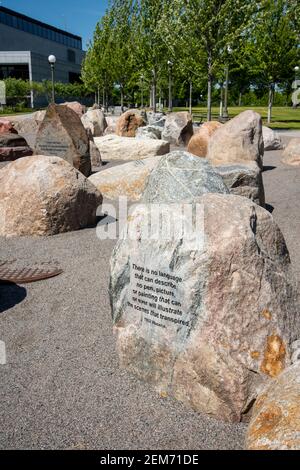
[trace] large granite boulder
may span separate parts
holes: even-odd
[[[214,170],[208,162],[197,157],[187,152],[178,150],[170,153],[161,158],[158,164],[151,173],[147,182],[143,197],[143,202],[152,203],[172,203],[180,201],[184,201],[193,202],[194,199],[206,193],[212,192],[219,193],[227,193],[229,192],[222,179]]]
[[[136,134],[136,138],[140,139],[142,138],[161,139],[162,133],[162,129],[158,126],[150,125],[146,125],[148,126],[141,127],[137,129]]]
[[[289,165],[295,166],[299,166],[300,164],[300,138],[294,138],[289,141],[289,142],[283,153],[282,162]]]
[[[178,146],[187,146],[193,134],[193,127],[192,116],[187,112],[177,112],[175,113],[171,113],[167,115],[164,128],[162,134],[162,139],[167,141]]]
[[[192,203],[163,205],[177,229],[166,234],[165,223],[161,223],[162,205],[138,204],[130,214],[127,225],[112,254],[111,265],[110,293],[114,330],[121,367],[152,384],[160,394],[173,396],[195,410],[231,422],[239,422],[248,411],[264,385],[272,382],[290,363],[290,343],[299,335],[300,321],[290,274],[290,260],[284,239],[271,214],[246,198],[227,194],[205,194]],[[178,222],[184,227],[193,225],[191,230],[179,235]],[[194,209],[194,217],[186,207]]]
[[[27,144],[26,140],[21,136],[17,134],[13,133],[9,133],[5,134],[3,132],[0,136],[0,162],[13,161],[19,158],[29,156],[33,153],[31,149]]]
[[[121,196],[126,196],[129,202],[134,202],[140,200],[144,192],[149,175],[153,169],[157,166],[162,156],[156,156],[115,166],[111,168],[100,171],[90,176],[89,179],[97,188],[105,198],[112,200],[117,200]]]
[[[115,131],[118,136],[125,137],[135,137],[138,128],[147,125],[145,120],[139,111],[135,110],[128,110],[120,116],[116,124],[116,131]]]
[[[159,127],[162,129],[164,127],[166,119],[166,115],[163,114],[165,113],[158,112],[154,113],[153,111],[149,111],[146,113],[147,121],[148,125]]]
[[[102,137],[96,138],[94,140],[100,152],[103,161],[119,160],[123,160],[127,161],[132,160],[140,160],[151,156],[167,154],[170,150],[170,144],[165,141],[146,138],[140,139],[121,137],[114,135],[107,135]]]
[[[216,130],[223,125],[217,121],[209,121],[202,124],[198,132],[192,136],[189,142],[187,151],[199,157],[207,157],[208,144],[209,140]]]
[[[0,171],[0,236],[10,237],[15,236],[42,235],[53,235],[58,233],[76,230],[80,229],[96,222],[96,211],[102,200],[102,196],[94,186],[79,172],[61,158],[41,155],[23,158],[7,165]]]
[[[47,109],[45,116],[39,127],[36,139],[35,149],[34,153],[37,155],[51,155],[61,157],[72,165],[86,176],[89,176],[91,172],[91,163],[89,151],[89,139],[86,131],[78,115],[70,107],[52,104]]]
[[[86,112],[81,118],[81,120],[85,128],[85,129],[90,131],[93,137],[98,137],[103,136],[106,128],[107,128],[107,124],[105,116],[103,111],[99,109],[91,109]]]
[[[271,383],[264,389],[255,403],[246,439],[246,445],[249,450],[300,450],[300,362],[297,362],[283,372],[276,380]]]
[[[219,165],[231,163],[240,163],[246,161],[256,161],[261,168],[264,150],[264,146],[262,134],[262,122],[261,117],[258,113],[248,110],[241,113],[215,131],[213,138],[209,140],[207,157],[213,165]]]
[[[262,171],[255,161],[250,161],[241,163],[216,166],[213,167],[216,172],[220,175],[232,194],[243,196],[248,198],[265,208],[265,194],[263,182]]]
[[[17,134],[17,130],[14,127],[13,123],[7,119],[3,118],[0,118],[0,135],[3,134],[9,134],[14,133],[12,134]]]
[[[265,151],[274,150],[279,150],[283,148],[283,146],[279,133],[274,131],[271,129],[265,126],[262,127],[264,145],[264,149]]]

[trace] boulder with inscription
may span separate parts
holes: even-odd
[[[245,197],[226,194],[205,194],[199,198],[193,198],[193,204],[179,203],[162,205],[140,204],[132,210],[122,237],[117,243],[111,258],[110,294],[114,327],[121,367],[153,385],[160,394],[173,396],[195,410],[231,422],[239,422],[248,411],[264,385],[270,383],[290,364],[291,342],[299,336],[300,322],[288,251],[283,237],[271,214]]]
[[[81,118],[81,120],[85,128],[86,129],[90,131],[93,137],[98,137],[103,136],[106,128],[107,128],[107,124],[105,116],[103,111],[99,109],[89,109]]]
[[[262,127],[264,145],[264,149],[265,151],[274,150],[279,150],[283,148],[283,146],[279,133],[274,131],[271,129],[265,126]]]
[[[199,130],[192,137],[189,142],[187,151],[199,157],[206,157],[208,148],[208,143],[210,139],[216,130],[223,125],[217,121],[209,121],[202,124]]]
[[[283,153],[282,162],[289,165],[295,166],[299,166],[300,164],[300,138],[294,138],[289,141],[289,142]]]
[[[207,157],[213,165],[221,165],[231,163],[240,163],[246,161],[256,161],[261,168],[264,151],[264,144],[262,134],[262,120],[259,114],[250,110],[248,110],[241,113],[216,130],[212,137],[209,141]]]
[[[167,141],[178,146],[184,146],[188,144],[193,134],[193,127],[192,116],[187,112],[175,112],[167,115],[164,128],[162,134],[162,139]]]
[[[2,133],[0,136],[0,162],[11,161],[24,157],[32,155],[32,151],[28,145],[25,139],[17,134],[13,133]]]
[[[255,403],[249,427],[247,432],[246,443],[247,450],[300,450],[300,362],[297,362],[282,373],[279,377],[264,389]]]
[[[250,199],[265,208],[265,194],[263,182],[262,171],[255,161],[217,166],[212,167],[220,175],[232,194],[243,196]]]
[[[5,166],[0,172],[0,236],[13,237],[11,236],[49,235],[81,229],[96,222],[96,211],[102,200],[102,196],[95,187],[84,176],[68,163],[59,157],[39,155],[20,159]]]
[[[224,183],[221,176],[219,176],[207,161],[199,158],[185,151],[178,150],[170,153],[161,158],[158,164],[149,176],[143,196],[143,202],[152,203],[169,203],[181,201],[193,202],[195,198],[209,192],[222,193],[229,193],[228,189]]]
[[[49,155],[58,156],[62,158],[72,165],[86,176],[89,176],[91,172],[91,163],[89,151],[89,139],[86,131],[78,115],[73,110],[66,106],[51,104],[47,109],[44,119],[39,127],[36,139],[35,150],[34,154],[41,155]]]
[[[136,110],[128,110],[120,116],[116,124],[116,135],[123,137],[135,137],[138,128],[146,125],[146,121],[140,112]]]
[[[108,135],[94,139],[95,143],[99,150],[103,161],[121,160],[125,161],[134,160],[138,160],[157,155],[163,155],[169,153],[170,149],[170,144],[165,141],[146,138],[141,139],[122,137],[115,135]]]
[[[143,194],[150,173],[158,164],[162,157],[158,156],[147,158],[127,163],[97,172],[89,177],[90,182],[94,184],[104,197],[112,200],[116,200],[121,196],[126,196],[129,201],[139,201]]]

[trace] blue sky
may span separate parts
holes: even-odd
[[[57,27],[81,36],[83,39],[83,48],[86,49],[87,42],[92,38],[94,29],[97,22],[104,13],[109,0],[2,0],[0,3],[1,5],[29,16]]]

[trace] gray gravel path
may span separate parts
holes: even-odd
[[[0,259],[21,259],[30,263],[46,259],[59,261],[65,272],[59,277],[24,286],[0,286],[0,340],[5,341],[7,350],[7,365],[0,365],[0,448],[61,449],[238,449],[243,447],[245,424],[228,425],[189,410],[174,400],[161,398],[148,386],[127,373],[119,369],[112,329],[108,292],[108,263],[114,242],[97,240],[94,228],[48,238],[0,239]],[[264,174],[267,202],[274,207],[274,215],[286,238],[297,275],[300,279],[299,257],[297,243],[300,226],[300,169],[285,167],[279,163],[280,152],[267,152],[264,163],[270,167]]]

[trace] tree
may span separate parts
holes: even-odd
[[[297,65],[299,58],[299,22],[299,10],[300,6],[298,2],[279,0],[261,0],[259,13],[256,18],[255,25],[251,33],[251,40],[249,46],[249,59],[256,74],[255,80],[255,84],[267,87],[269,91],[268,110],[268,123],[271,122],[274,97],[276,86],[285,84],[291,79],[294,66]]]
[[[177,42],[177,48],[188,53],[191,58],[191,67],[196,63],[199,70],[201,70],[205,67],[207,79],[207,118],[211,121],[212,91],[213,81],[220,67],[223,67],[225,62],[229,60],[227,50],[229,45],[233,50],[241,39],[253,17],[253,12],[255,8],[255,2],[250,2],[247,0],[175,0],[169,3],[168,11],[165,15],[166,23],[166,31],[173,31],[173,41]]]

